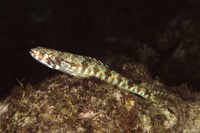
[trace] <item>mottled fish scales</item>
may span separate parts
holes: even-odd
[[[154,102],[162,102],[162,98],[163,99],[168,95],[165,93],[160,91],[147,89],[143,88],[136,84],[134,84],[129,80],[125,77],[122,76],[118,73],[113,70],[111,70],[108,66],[104,64],[99,60],[90,57],[78,55],[70,53],[42,47],[38,47],[31,49],[30,53],[32,57],[41,63],[53,69],[55,69],[65,73],[73,75],[77,77],[88,77],[93,76],[100,79],[117,86],[122,89],[127,91],[132,92],[143,97],[143,98],[148,99]]]

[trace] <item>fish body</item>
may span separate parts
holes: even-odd
[[[146,89],[136,84],[134,84],[129,80],[113,70],[111,70],[108,66],[104,64],[99,60],[90,57],[78,55],[70,53],[42,47],[37,47],[32,49],[31,49],[30,53],[32,57],[41,63],[49,67],[74,76],[77,77],[81,78],[85,77],[85,78],[93,76],[109,83],[117,86],[122,89],[136,94],[141,96],[146,99],[148,99],[154,102],[162,102],[162,98],[163,100],[167,95],[166,93],[159,91]]]

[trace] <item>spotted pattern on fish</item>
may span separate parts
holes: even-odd
[[[148,99],[154,102],[162,102],[162,99],[166,98],[167,94],[163,92],[155,90],[146,89],[136,84],[134,84],[129,80],[118,73],[112,70],[106,65],[101,62],[101,61],[94,58],[74,54],[66,52],[58,51],[59,50],[50,49],[42,47],[38,47],[31,49],[30,53],[32,57],[41,63],[53,69],[55,69],[75,76],[76,77],[89,77],[93,76],[100,79],[117,86],[122,89],[127,91],[132,92],[143,97],[143,98]]]

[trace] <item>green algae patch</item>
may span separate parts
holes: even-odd
[[[85,78],[80,79],[66,75],[59,75],[44,81],[38,85],[28,85],[25,87],[20,81],[20,86],[15,87],[11,95],[4,100],[0,102],[0,132],[70,132],[139,132],[180,132],[195,131],[199,130],[197,126],[200,120],[199,115],[199,103],[196,97],[199,97],[199,94],[188,93],[188,95],[184,95],[188,90],[187,86],[166,87],[157,79],[152,79],[149,74],[148,70],[142,65],[124,64],[120,70],[118,71],[123,75],[127,77],[134,82],[148,89],[160,90],[169,94],[169,96],[161,103],[154,103],[132,93],[125,92],[115,86],[108,84],[105,82],[92,77],[87,79]]]

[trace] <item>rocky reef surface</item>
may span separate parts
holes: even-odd
[[[15,87],[12,93],[5,99],[0,102],[0,132],[20,132],[24,133],[41,132],[57,133],[66,132],[100,132],[138,133],[141,132],[145,133],[160,132],[164,133],[177,132],[186,132],[184,133],[200,132],[200,104],[199,93],[192,93],[185,83],[179,86],[168,86],[163,84],[158,78],[152,79],[146,67],[139,64],[131,64],[127,63],[117,70],[121,74],[136,83],[148,89],[153,89],[163,91],[168,93],[168,97],[161,103],[154,103],[139,96],[123,91],[116,87],[98,79],[93,77],[80,79],[65,74],[61,75],[57,75],[44,81],[37,85],[33,85],[29,84],[25,86],[22,81],[18,81],[20,85]]]

